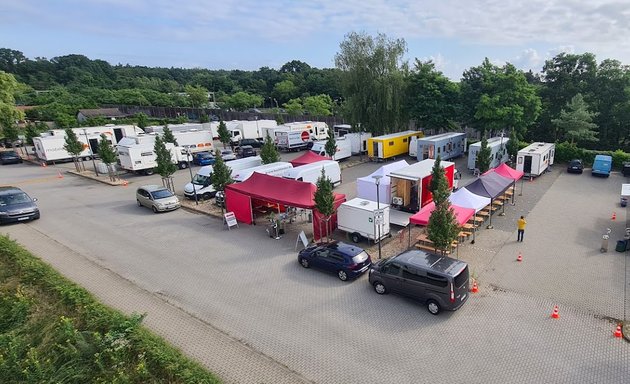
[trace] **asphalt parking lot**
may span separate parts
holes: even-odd
[[[0,184],[16,184],[41,200],[42,220],[0,228],[110,305],[125,311],[147,312],[146,324],[230,382],[398,383],[403,382],[627,383],[630,376],[630,348],[627,342],[612,337],[614,322],[628,316],[628,254],[614,252],[614,240],[621,238],[627,213],[619,208],[619,189],[624,180],[618,172],[607,179],[565,174],[561,166],[533,181],[516,184],[515,206],[506,206],[506,216],[493,216],[493,229],[481,229],[474,244],[464,243],[456,255],[469,263],[482,288],[457,312],[431,316],[422,305],[398,296],[374,294],[365,276],[345,284],[334,276],[301,268],[296,261],[294,234],[290,232],[279,241],[271,240],[260,227],[244,226],[228,232],[217,219],[182,211],[156,215],[134,206],[134,186],[159,182],[159,176],[130,178],[130,187],[111,187],[73,176],[57,177],[56,167],[43,168],[25,164],[3,167]],[[338,190],[351,194],[353,177],[368,175],[380,165],[369,163],[344,170],[344,184]],[[524,243],[516,243],[516,217],[526,214],[528,223]],[[601,235],[606,227],[611,227],[611,245],[608,253],[600,253]],[[188,170],[177,172],[175,186],[181,189],[189,176]],[[549,318],[554,305],[560,305],[560,319]],[[524,262],[515,262],[517,253],[522,252]],[[616,212],[617,221],[610,221],[611,212]]]

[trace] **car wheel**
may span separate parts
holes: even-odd
[[[427,308],[429,312],[433,315],[437,315],[440,313],[441,309],[440,305],[434,300],[428,300],[427,303]]]
[[[204,193],[202,196],[202,200],[208,200],[212,198],[212,194],[210,193]]]
[[[154,213],[158,213],[158,208],[157,210],[156,206],[152,206],[152,210]]]
[[[308,260],[304,258],[300,258],[300,260],[299,261],[302,266],[302,267],[307,268],[309,268],[309,264]]]
[[[152,169],[148,169],[144,171],[144,174],[148,176],[153,175],[154,173],[154,169],[150,168]]]
[[[361,236],[360,234],[355,232],[351,234],[351,239],[353,243],[359,243],[361,240]]]
[[[348,280],[348,276],[346,272],[342,270],[339,270],[337,274],[338,278],[342,281],[346,281]]]
[[[89,156],[87,156],[82,159],[85,161],[90,161],[92,158]]]
[[[374,285],[373,284],[376,293],[381,295],[387,293],[387,290],[384,284],[380,282],[375,282]]]
[[[138,200],[137,199],[137,203],[139,207],[142,207],[142,205],[140,201]]]
[[[179,165],[179,169],[186,169],[187,167],[187,163],[185,162],[180,162]]]

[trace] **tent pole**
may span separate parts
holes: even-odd
[[[411,223],[409,223],[408,238],[408,249],[412,248],[411,247]]]
[[[515,179],[512,186],[512,204],[514,207],[515,203],[515,187],[516,179]]]
[[[485,228],[489,229],[493,229],[492,222],[493,211],[492,209],[493,199],[491,199],[490,208],[489,221],[489,225]]]
[[[476,226],[476,220],[477,216],[476,215],[477,211],[475,210],[474,218],[473,229],[473,241],[472,239],[471,244],[475,244],[475,237],[477,229]]]

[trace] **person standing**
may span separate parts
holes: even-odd
[[[519,220],[517,222],[518,233],[517,238],[517,242],[522,242],[523,240],[524,233],[527,223],[524,217],[525,216],[521,216]]]

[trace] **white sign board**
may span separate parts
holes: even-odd
[[[300,241],[302,242],[304,248],[307,248],[309,243],[304,231],[301,231],[298,236],[298,238],[296,241],[296,247],[295,247],[297,250],[297,246]]]
[[[224,214],[224,220],[225,224],[227,224],[229,230],[230,228],[234,226],[238,227],[238,223],[234,213],[232,212],[228,212]]]

